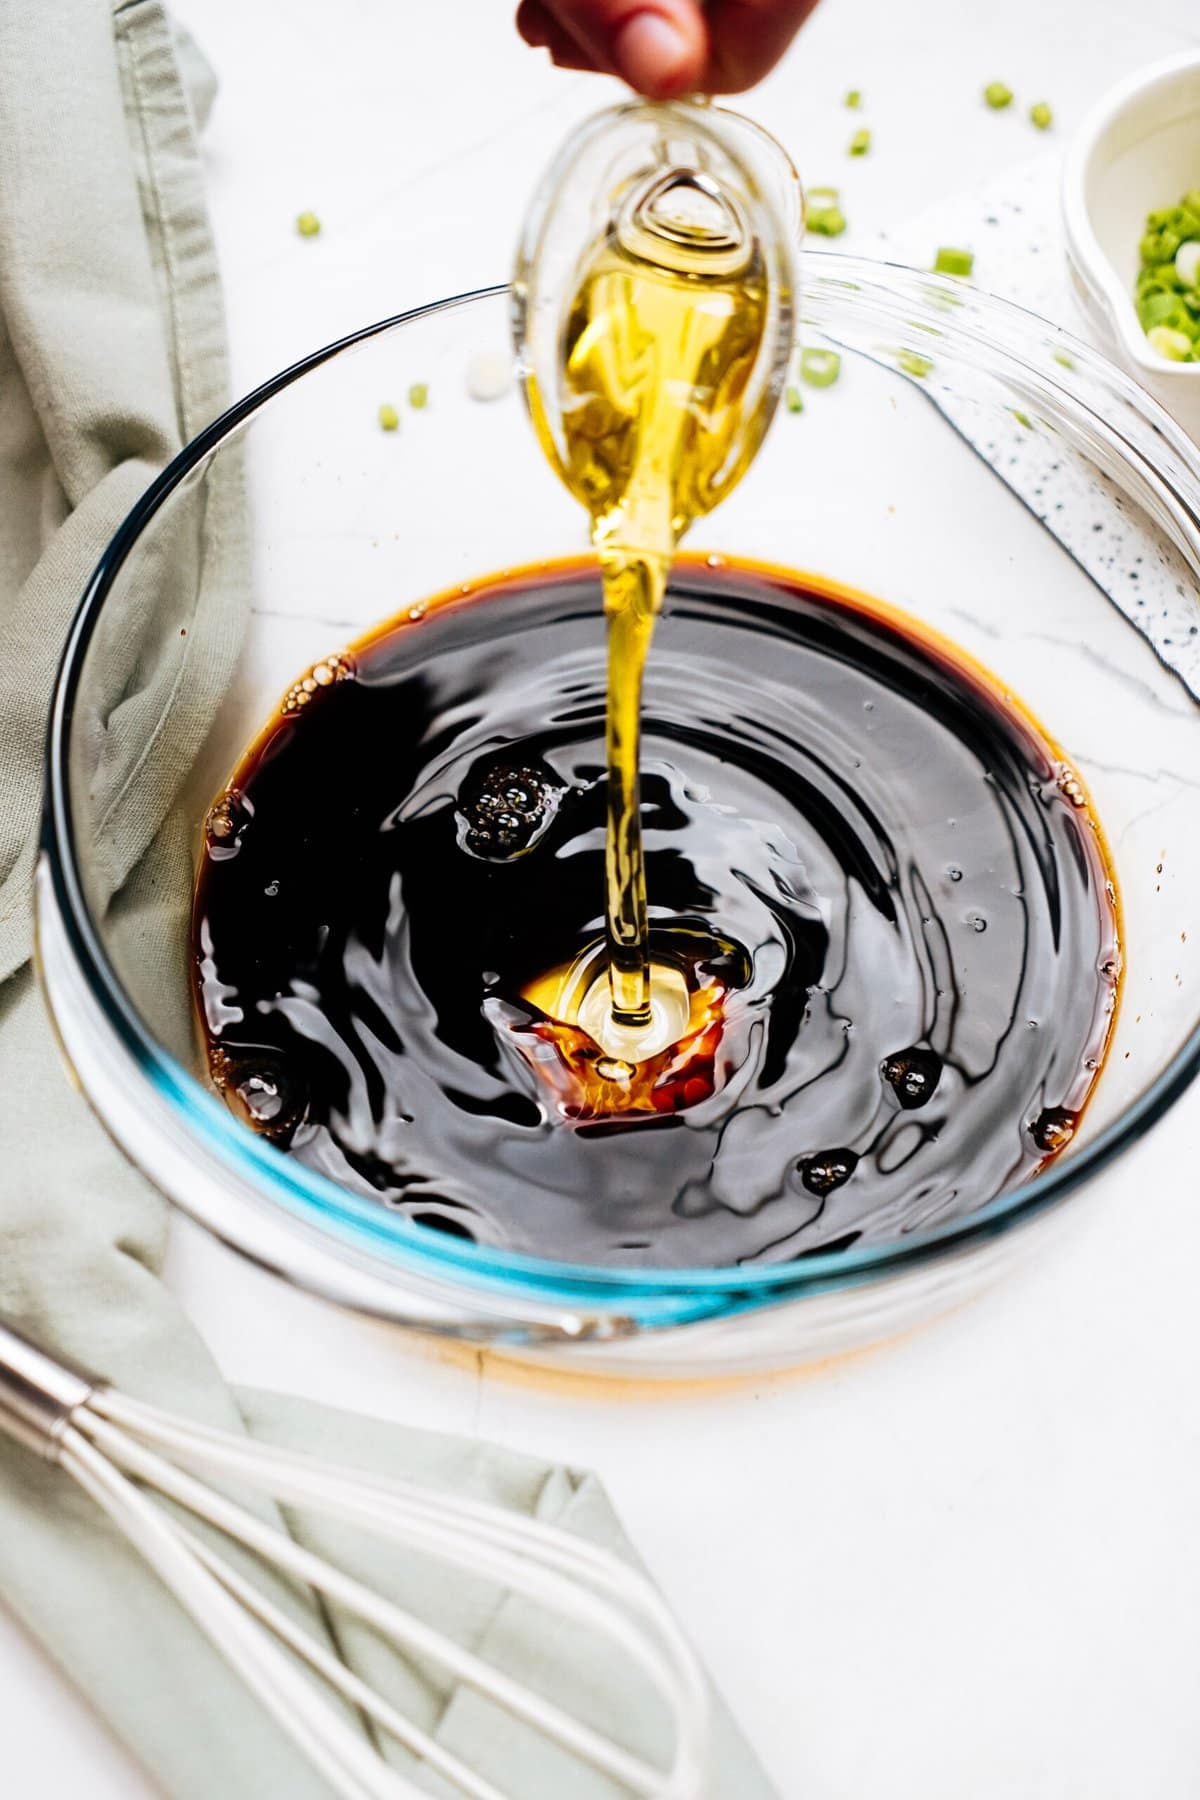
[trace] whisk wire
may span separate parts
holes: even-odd
[[[325,1681],[368,1718],[461,1790],[468,1800],[506,1800],[505,1796],[390,1704],[351,1669],[317,1642],[310,1631],[295,1621],[212,1551],[198,1536],[183,1527],[182,1535],[196,1557],[230,1593]]]
[[[423,1800],[420,1790],[388,1768],[370,1745],[315,1694],[309,1681],[280,1651],[267,1634],[196,1560],[169,1519],[130,1483],[73,1427],[61,1437],[61,1465],[112,1519],[185,1606],[216,1647],[341,1800]]]
[[[201,1522],[310,1595],[316,1594],[365,1623],[397,1650],[438,1667],[462,1685],[643,1800],[702,1800],[706,1791],[710,1698],[694,1653],[649,1579],[612,1551],[485,1500],[431,1490],[416,1481],[372,1475],[184,1421],[130,1399],[46,1353],[0,1321],[0,1431],[59,1466],[108,1514],[340,1800],[419,1800],[422,1789],[384,1758],[378,1733],[384,1732],[470,1800],[507,1800],[493,1783],[402,1713],[236,1566]],[[604,1638],[662,1699],[671,1718],[672,1746],[667,1766],[658,1768],[304,1546],[223,1491],[227,1481],[308,1513],[329,1515],[530,1600],[547,1614],[545,1662],[561,1665],[573,1647],[554,1635],[550,1620]]]
[[[434,1515],[444,1496],[318,1464],[295,1453],[245,1447],[219,1431],[186,1427],[109,1391],[95,1396],[107,1419],[85,1415],[82,1428],[115,1464],[166,1494],[419,1656],[424,1655],[637,1794],[669,1800],[693,1800],[702,1792],[706,1696],[695,1660],[649,1581],[617,1558],[538,1522],[519,1520],[481,1503],[446,1498],[445,1518]],[[404,1612],[126,1434],[135,1430],[162,1443],[175,1459],[231,1475],[286,1504],[314,1506],[499,1582],[618,1642],[661,1692],[677,1721],[675,1756],[668,1771],[656,1770],[415,1617]],[[628,1611],[647,1617],[664,1645],[631,1623]],[[581,1572],[602,1590],[594,1593],[577,1579]],[[609,1593],[624,1603],[626,1613],[610,1602]]]
[[[332,1464],[314,1465],[311,1458],[279,1447],[257,1444],[250,1449],[224,1431],[178,1421],[141,1402],[101,1389],[93,1398],[92,1409],[170,1453],[173,1459],[190,1467],[215,1467],[276,1493],[275,1476],[295,1472],[311,1491],[314,1481],[379,1497],[391,1507],[402,1500],[406,1507],[443,1523],[454,1518],[478,1534],[574,1577],[586,1572],[654,1627],[671,1653],[685,1690],[702,1718],[706,1707],[704,1681],[691,1648],[654,1587],[641,1573],[608,1551],[541,1519],[527,1519],[489,1502],[427,1488],[398,1476],[383,1477]]]
[[[115,1464],[195,1513],[268,1561],[367,1622],[392,1641],[419,1655],[434,1659],[460,1680],[489,1696],[534,1727],[642,1794],[662,1792],[662,1777],[554,1706],[412,1615],[393,1605],[257,1517],[100,1421],[87,1423],[95,1442]],[[283,1502],[304,1503],[293,1493],[279,1493],[280,1483],[271,1482],[271,1491]],[[578,1610],[582,1596],[572,1595],[569,1604]],[[412,1542],[407,1533],[388,1533]],[[459,1560],[467,1561],[460,1544]]]

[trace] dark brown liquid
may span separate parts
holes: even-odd
[[[552,1259],[672,1267],[784,1260],[902,1234],[968,1214],[1036,1169],[1069,1140],[1104,1055],[1119,970],[1115,901],[1095,819],[1061,755],[986,675],[882,607],[781,571],[680,561],[646,678],[641,794],[653,957],[682,973],[697,1032],[662,1068],[621,1081],[588,1037],[556,1024],[528,998],[544,975],[604,938],[604,635],[598,574],[582,562],[517,573],[407,615],[295,686],[211,813],[195,911],[196,989],[215,1081],[238,1113],[315,1169],[421,1224]]]

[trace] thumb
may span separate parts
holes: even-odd
[[[591,55],[597,67],[622,77],[635,89],[651,98],[668,99],[699,85],[708,60],[709,42],[699,0],[545,0],[546,10]]]

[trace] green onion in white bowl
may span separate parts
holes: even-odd
[[[1193,49],[1134,74],[1099,102],[1074,135],[1065,162],[1062,193],[1067,255],[1076,294],[1088,321],[1104,344],[1196,440],[1200,442],[1200,359],[1193,360],[1194,337],[1186,297],[1192,290],[1173,265],[1188,238],[1180,232],[1172,245],[1169,214],[1178,195],[1200,198],[1200,50]],[[1156,269],[1170,265],[1169,277],[1142,281],[1147,215],[1163,221],[1154,230],[1168,240],[1154,246]],[[1161,327],[1189,340],[1185,357],[1176,338],[1149,339]],[[1150,309],[1143,304],[1156,286],[1168,297]]]

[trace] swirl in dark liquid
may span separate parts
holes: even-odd
[[[1068,1141],[1103,1058],[1120,969],[1113,888],[1086,797],[1054,748],[988,677],[893,615],[827,585],[758,567],[680,561],[646,680],[642,808],[655,945],[721,997],[723,1024],[703,1080],[676,1091],[668,1110],[578,1121],[537,1065],[553,1055],[521,990],[603,933],[605,655],[598,576],[582,562],[520,572],[396,622],[295,687],[211,814],[195,912],[196,986],[215,1081],[241,1115],[315,1169],[425,1225],[560,1261],[675,1267],[785,1260],[903,1234],[967,1214],[1034,1171]]]

